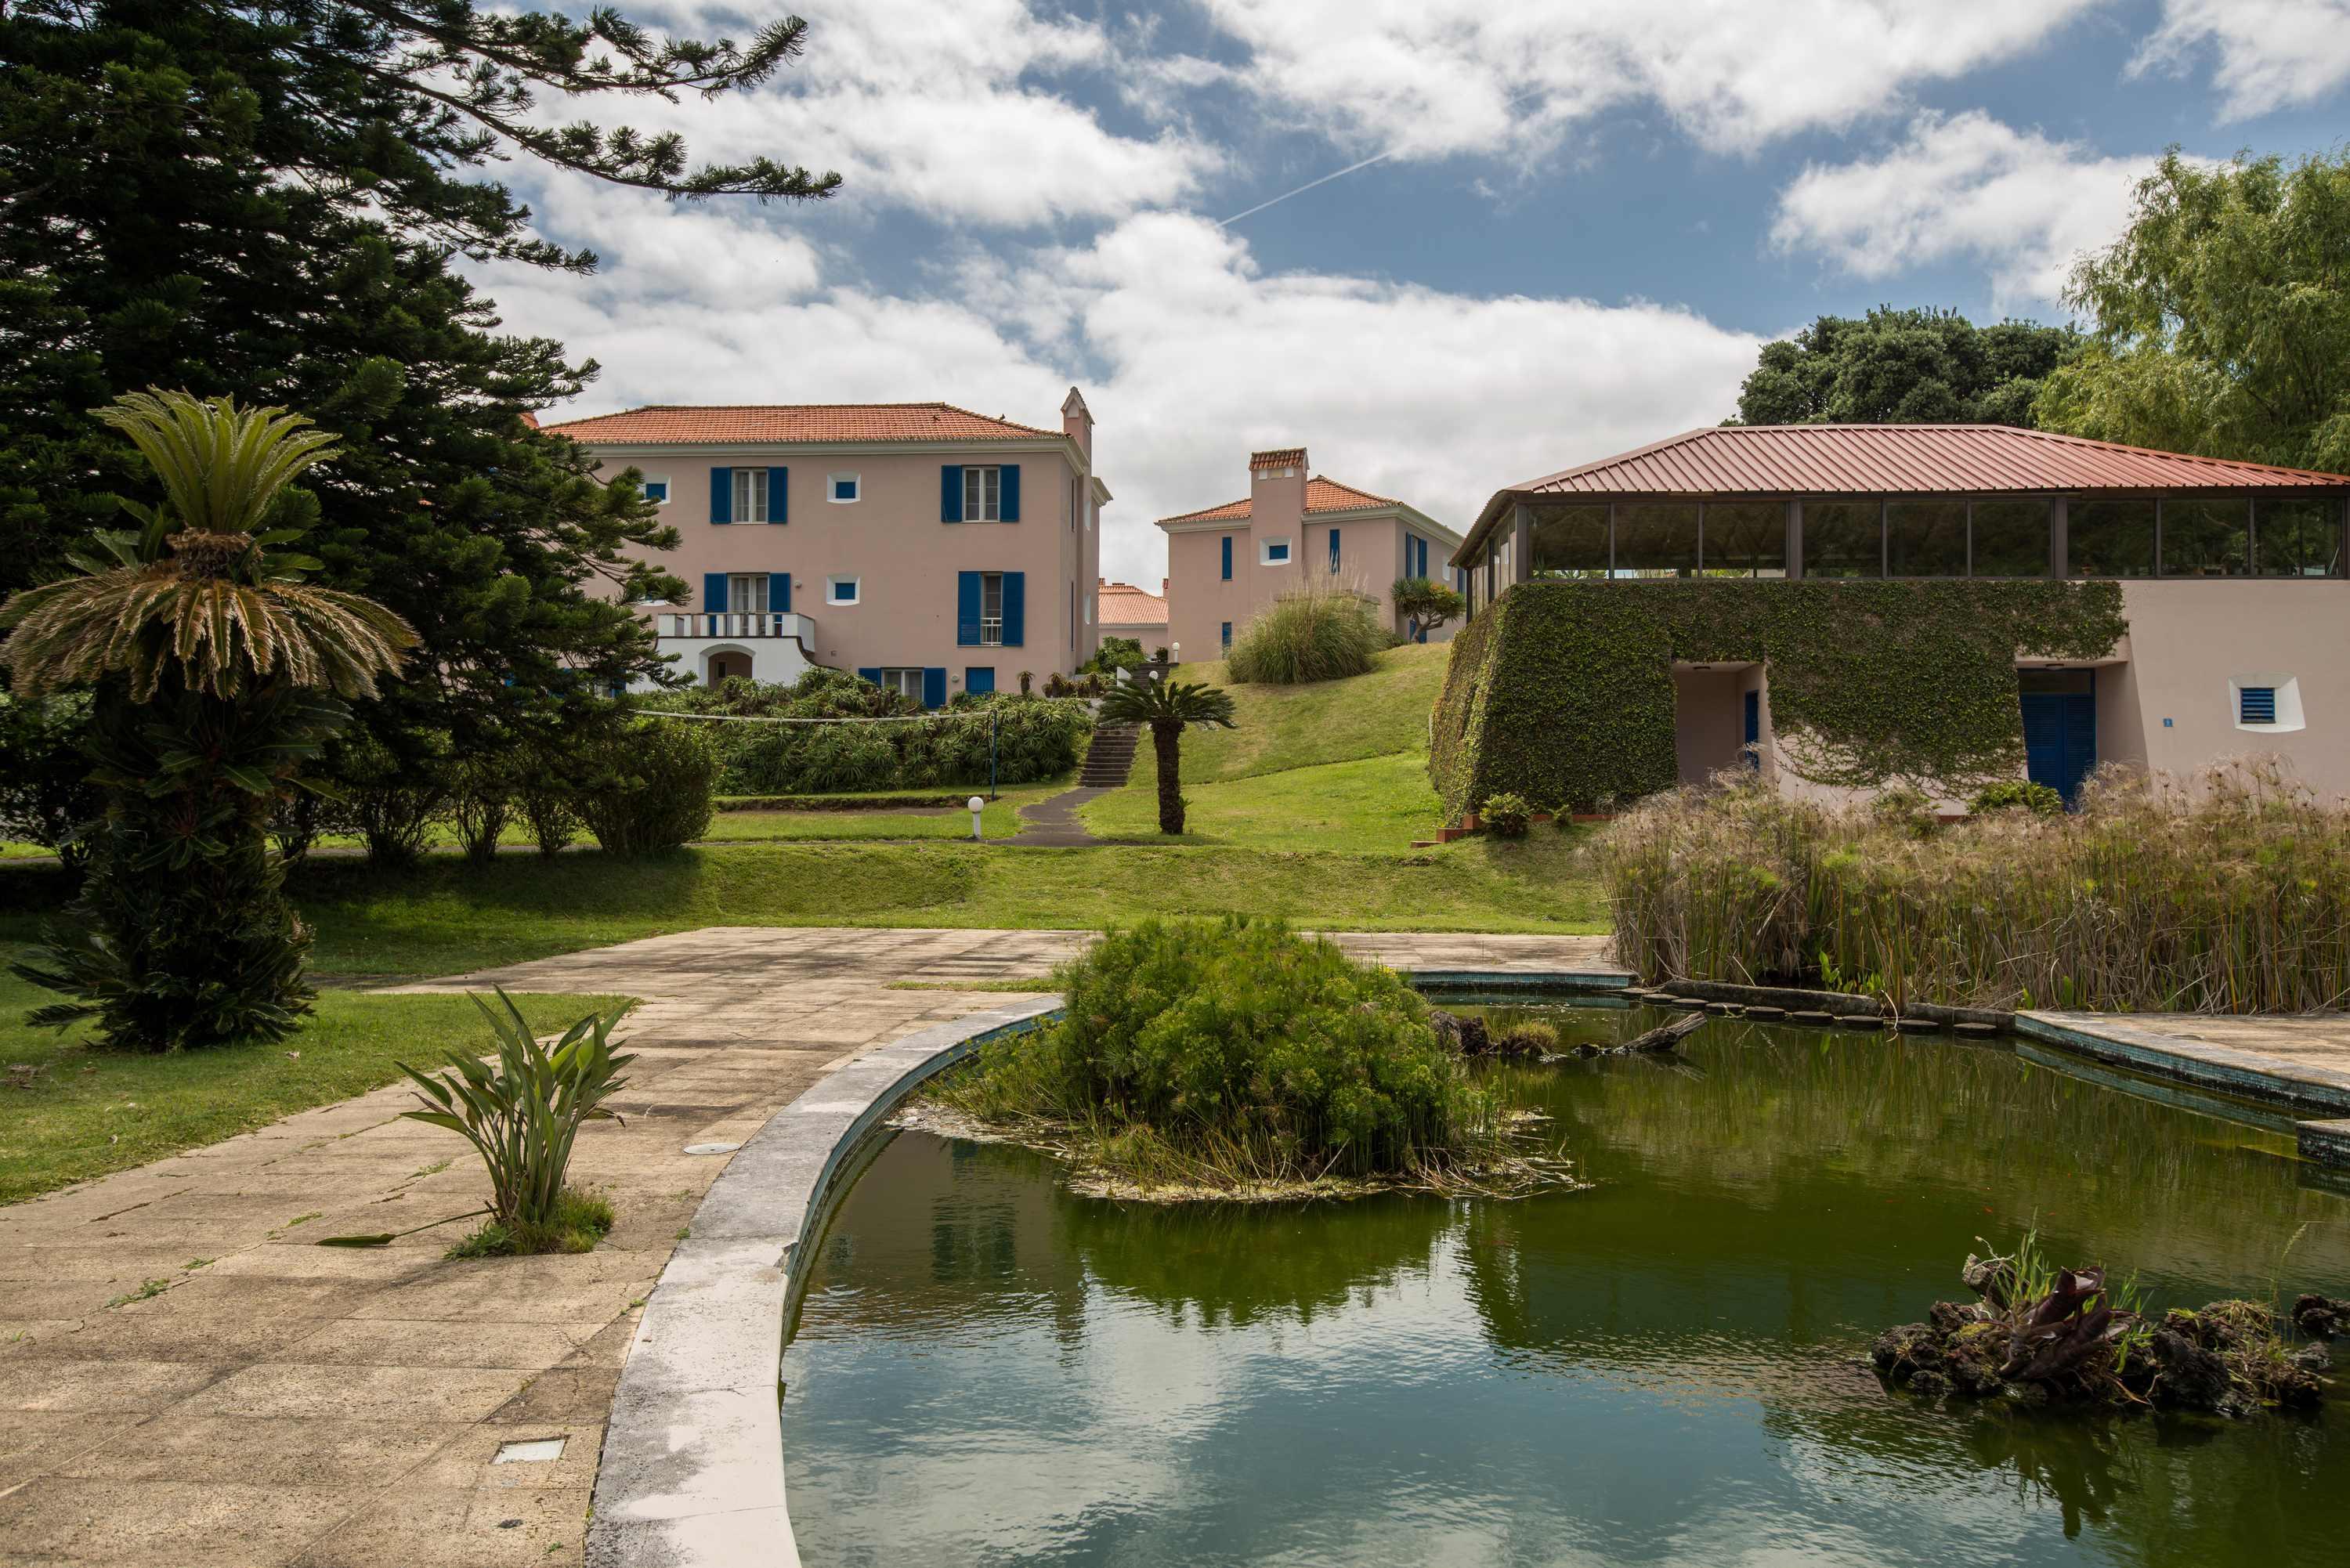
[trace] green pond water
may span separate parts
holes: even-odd
[[[2295,1161],[2291,1137],[2148,1085],[2149,1099],[1995,1045],[1719,1023],[1699,1031],[1676,1060],[1601,1059],[1502,1070],[1596,1186],[1512,1203],[1403,1197],[1303,1206],[1152,1208],[1072,1197],[1036,1153],[902,1132],[874,1152],[826,1231],[786,1346],[784,1436],[790,1513],[809,1563],[1756,1564],[2047,1563],[2308,1564],[2350,1563],[2350,1405],[2230,1424],[2202,1417],[2071,1416],[1889,1395],[1861,1362],[1874,1334],[1963,1291],[1955,1272],[1979,1236],[2005,1246],[2035,1220],[2053,1257],[2135,1273],[2159,1306],[2313,1289],[2350,1296],[2350,1204],[2339,1178]],[[1662,1020],[1638,1009],[1549,1008],[1565,1038],[1608,1042]]]

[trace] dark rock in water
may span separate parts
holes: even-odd
[[[2350,1300],[2326,1297],[2321,1294],[2306,1293],[2296,1298],[2292,1312],[2293,1320],[2302,1333],[2320,1339],[2331,1339],[2350,1331]]]
[[[1866,1014],[1837,1014],[1835,1020],[1836,1026],[1858,1030],[1877,1030],[1883,1027],[1885,1022],[1880,1016]]]
[[[1942,1359],[1940,1347],[1929,1324],[1920,1323],[1897,1326],[1882,1333],[1871,1346],[1871,1360],[1878,1371],[1894,1386],[1906,1386],[1919,1369],[1939,1366]]]
[[[2007,1386],[2002,1372],[2013,1347],[2008,1325],[1986,1318],[1960,1326],[1949,1340],[1943,1366],[1957,1390],[1972,1397],[1984,1397],[2000,1393]]]
[[[1795,1011],[1789,1015],[1789,1023],[1809,1027],[1823,1027],[1832,1024],[1835,1016],[1825,1011]]]
[[[2156,1330],[2147,1345],[2148,1353],[2158,1369],[2158,1390],[2165,1404],[2189,1410],[2220,1411],[2229,1405],[2234,1391],[2227,1366],[2221,1357],[2168,1324]]]
[[[1985,1023],[1967,1021],[1955,1023],[1952,1027],[1955,1033],[1972,1038],[1982,1038],[1996,1037],[2001,1032],[1997,1026]]]
[[[1927,1397],[1939,1397],[1951,1391],[1953,1380],[1943,1373],[1930,1368],[1923,1368],[1913,1374],[1907,1385],[1912,1393]]]
[[[2003,1308],[2009,1301],[2015,1281],[2014,1267],[2011,1259],[1998,1256],[1980,1260],[1970,1253],[1961,1270],[1961,1282],[1980,1295],[1994,1309]]]
[[[1988,1314],[1980,1304],[1948,1302],[1937,1302],[1929,1310],[1929,1323],[1937,1333],[1946,1337],[1954,1335],[1969,1325],[1987,1321]]]
[[[1450,1049],[1465,1055],[1491,1054],[1492,1044],[1486,1023],[1482,1018],[1461,1016],[1440,1010],[1430,1010],[1430,1020],[1440,1043]]]
[[[1787,1015],[1785,1009],[1775,1006],[1758,1004],[1750,1006],[1746,1010],[1746,1016],[1753,1021],[1772,1022],[1784,1019]]]
[[[1595,1044],[1586,1042],[1575,1044],[1570,1054],[1578,1058],[1595,1057],[1605,1054],[1604,1049]]]

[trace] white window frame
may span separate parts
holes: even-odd
[[[639,489],[647,499],[658,505],[667,505],[675,493],[669,475],[645,475]],[[652,493],[652,488],[655,484],[660,487],[660,493],[657,496]]]
[[[827,577],[827,605],[831,606],[855,606],[861,603],[861,580],[858,576]]]
[[[923,701],[924,670],[920,667],[883,667],[879,671],[882,687],[919,703]]]
[[[1001,522],[1001,465],[983,465],[965,464],[962,469],[964,493],[962,521],[967,522]]]
[[[737,467],[733,472],[733,522],[767,524],[772,515],[768,470],[764,467]]]
[[[1286,566],[1294,564],[1294,552],[1291,540],[1284,536],[1260,540],[1260,565],[1264,566]],[[1272,553],[1277,546],[1283,554],[1276,559]]]
[[[827,478],[827,501],[834,504],[854,504],[861,500],[861,474],[853,472],[829,473]],[[850,493],[845,496],[838,493],[838,488],[844,482],[850,487]]]
[[[983,572],[981,576],[982,596],[979,647],[1003,647],[1003,574],[997,572]],[[993,595],[994,610],[991,617],[988,607],[991,589]]]
[[[2234,730],[2254,733],[2277,733],[2299,732],[2306,728],[2303,701],[2296,677],[2283,672],[2252,672],[2231,677],[2228,684],[2229,717]],[[2247,688],[2267,688],[2273,691],[2274,721],[2267,723],[2245,722],[2242,718],[2242,691]]]
[[[764,573],[729,573],[728,577],[727,614],[763,616],[768,613],[769,574]],[[754,597],[758,602],[756,609],[748,607],[740,601]]]

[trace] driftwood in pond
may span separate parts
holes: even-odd
[[[1714,1015],[1707,1012],[1691,1012],[1610,1048],[1586,1044],[1577,1044],[1571,1054],[1579,1057],[1665,1053],[1676,1049],[1683,1039],[1711,1021]]]
[[[1711,1015],[1702,1012],[1690,1013],[1617,1045],[1607,1047],[1586,1044],[1575,1045],[1570,1053],[1557,1052],[1557,1030],[1541,1020],[1523,1021],[1498,1031],[1490,1029],[1485,1020],[1432,1009],[1429,1019],[1441,1044],[1464,1056],[1518,1057],[1554,1061],[1565,1054],[1583,1056],[1669,1052],[1689,1034],[1711,1021]]]

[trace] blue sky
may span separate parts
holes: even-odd
[[[2167,144],[2199,157],[2335,149],[2350,137],[2350,0],[1586,0],[1538,5],[1422,0],[1211,0],[1134,9],[1048,0],[865,0],[801,5],[812,25],[806,58],[754,92],[709,103],[541,106],[546,115],[679,129],[702,157],[765,152],[847,177],[823,205],[669,204],[514,163],[508,171],[556,237],[596,246],[606,264],[592,279],[484,269],[511,329],[556,335],[604,371],[575,412],[661,402],[941,400],[1049,426],[1066,385],[1081,386],[1098,420],[1097,468],[1115,493],[1105,557],[1113,575],[1155,583],[1164,551],[1150,519],[1241,494],[1251,446],[1306,444],[1315,468],[1461,524],[1494,487],[1720,419],[1762,339],[1881,301],[2055,319],[2068,259],[2118,232],[2133,182]],[[629,14],[673,32],[740,35],[764,12],[658,0]],[[1291,196],[1284,193],[1367,158],[1377,162]]]

